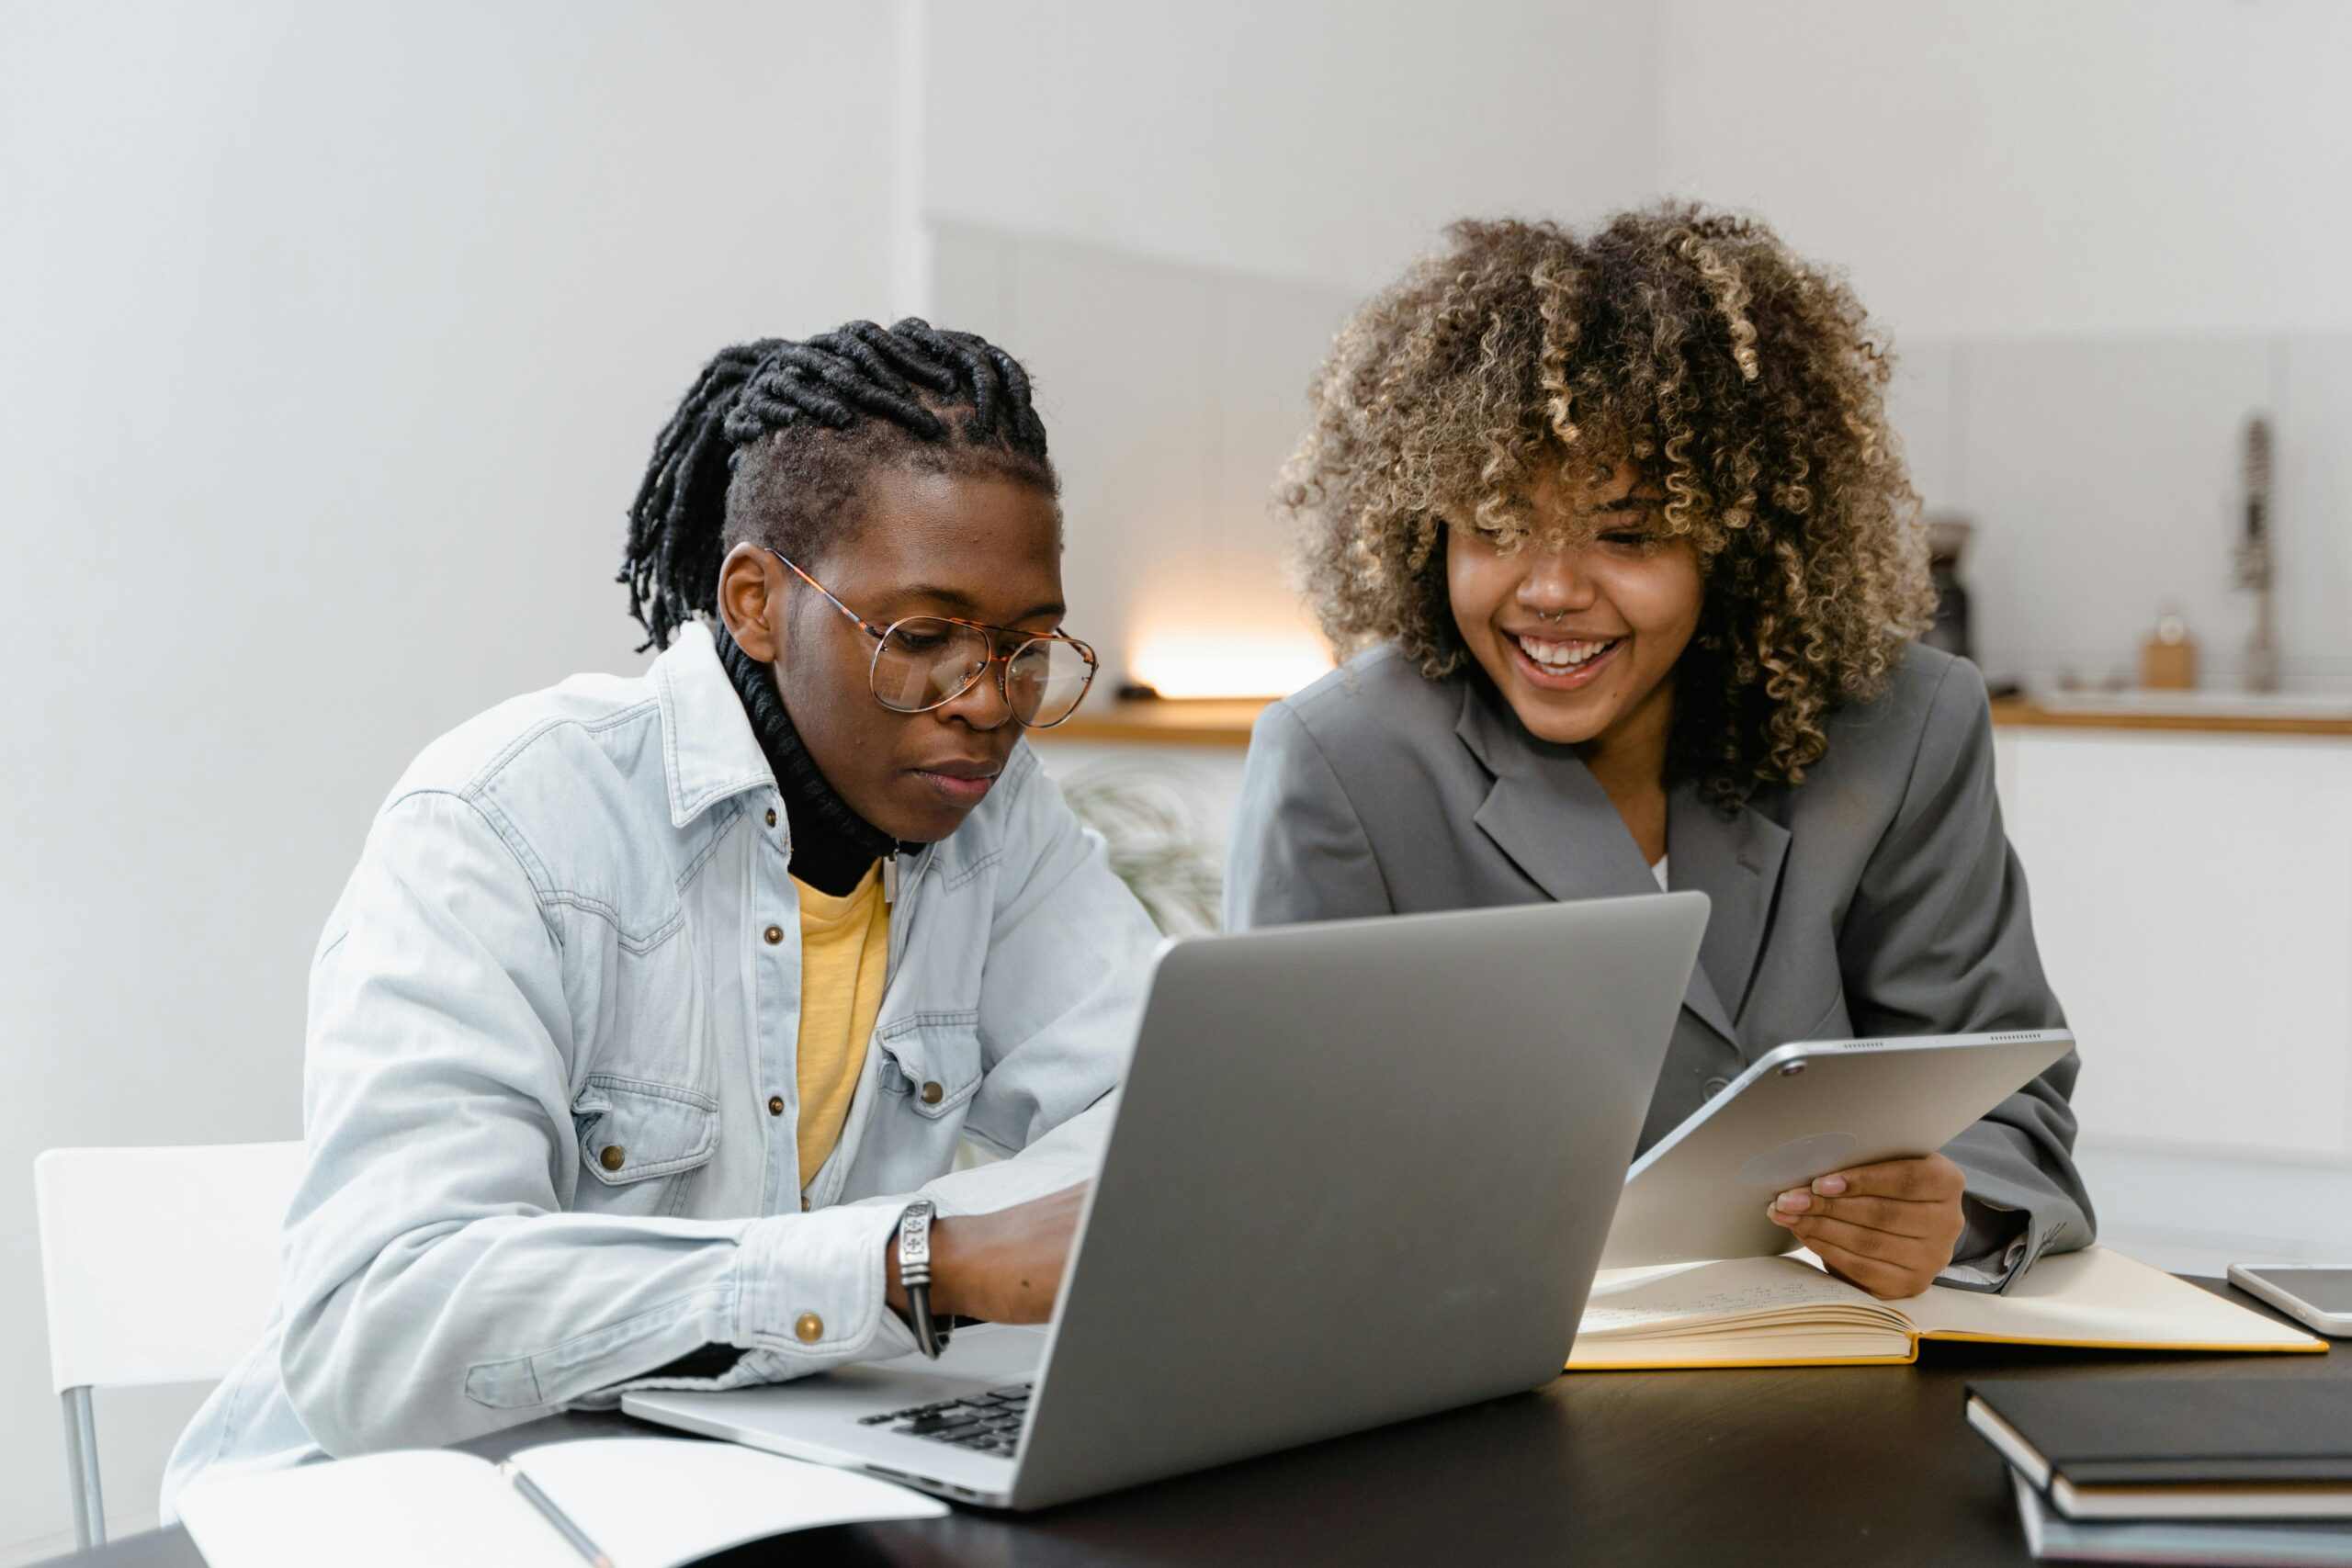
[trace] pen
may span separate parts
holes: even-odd
[[[500,1472],[565,1539],[593,1568],[615,1568],[612,1560],[511,1461],[499,1465]]]

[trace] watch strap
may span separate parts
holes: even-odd
[[[936,1359],[949,1341],[948,1324],[934,1317],[930,1306],[930,1228],[937,1211],[933,1201],[921,1198],[909,1205],[900,1217],[898,1246],[899,1279],[908,1299],[910,1325],[924,1356]]]

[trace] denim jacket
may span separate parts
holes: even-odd
[[[928,1192],[947,1214],[1001,1208],[1091,1176],[1158,935],[1024,743],[963,827],[899,865],[885,995],[844,1128],[821,1168],[799,1170],[796,1145],[799,928],[787,822],[772,773],[705,628],[694,625],[639,679],[588,675],[495,708],[429,746],[381,807],[312,962],[306,1049],[306,1171],[285,1223],[278,1302],[266,1336],[206,1403],[172,1456],[163,1506],[189,1478],[395,1447],[439,1445],[640,1387],[724,1387],[784,1379],[912,1349],[911,1335],[884,1303],[885,1246],[908,1195]],[[713,1343],[746,1352],[718,1377],[647,1376]],[[960,1137],[1012,1159],[950,1175]]]

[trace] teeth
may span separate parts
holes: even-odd
[[[1571,669],[1583,665],[1613,647],[1618,639],[1558,641],[1540,640],[1522,636],[1515,639],[1531,659],[1548,668]]]

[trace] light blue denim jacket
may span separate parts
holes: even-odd
[[[797,1168],[798,919],[786,820],[773,775],[705,628],[691,625],[641,679],[585,676],[493,709],[429,746],[382,807],[312,963],[305,1088],[306,1172],[285,1224],[279,1302],[268,1334],[204,1405],[171,1459],[163,1506],[191,1478],[395,1447],[445,1444],[637,1387],[720,1387],[780,1380],[912,1348],[911,1335],[884,1303],[885,1247],[907,1195],[924,1190],[948,1213],[985,1211],[1050,1192],[1091,1174],[1158,935],[1024,744],[962,828],[899,865],[885,998],[839,1145],[818,1171]],[[717,1380],[645,1375],[714,1342],[748,1352]],[[959,1136],[1013,1159],[951,1175]]]

